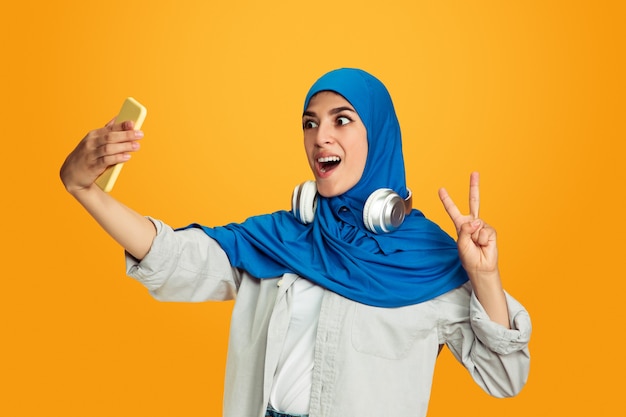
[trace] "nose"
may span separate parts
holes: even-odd
[[[332,143],[335,141],[334,134],[334,130],[332,125],[328,123],[324,123],[322,122],[316,130],[316,135],[315,140],[317,145],[319,146]]]

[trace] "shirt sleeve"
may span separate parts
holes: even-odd
[[[240,272],[231,266],[227,256],[216,241],[207,236],[202,230],[193,228],[175,231],[169,226],[158,220],[150,218],[157,230],[157,234],[147,255],[141,260],[137,260],[129,254],[125,254],[127,275],[137,280],[146,287],[154,298],[161,301],[181,301],[196,302],[212,300],[217,301],[234,299],[240,282]]]
[[[496,397],[510,397],[518,394],[526,383],[529,371],[530,357],[528,345],[532,328],[529,314],[523,306],[509,294],[505,292],[510,320],[510,329],[490,320],[484,309],[473,292],[470,282],[440,298],[445,318],[440,329],[441,338],[440,342],[446,344],[454,356],[470,373],[475,382],[488,393]]]

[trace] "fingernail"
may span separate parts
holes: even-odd
[[[144,135],[143,131],[139,130],[135,131],[135,137],[138,138],[142,138]]]
[[[477,219],[473,220],[471,224],[472,224],[473,227],[478,227],[481,223],[480,219]]]

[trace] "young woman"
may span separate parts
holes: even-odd
[[[483,390],[496,397],[516,396],[526,382],[529,366],[530,317],[524,308],[503,290],[499,273],[495,230],[478,217],[479,196],[478,173],[470,177],[470,214],[463,215],[443,188],[439,195],[458,232],[457,243],[410,205],[410,192],[406,186],[399,125],[388,91],[378,79],[359,69],[339,69],[323,75],[311,88],[305,99],[303,120],[305,150],[315,180],[295,187],[292,210],[253,217],[242,223],[213,228],[194,224],[176,231],[160,221],[134,213],[93,184],[106,166],[127,160],[129,152],[137,150],[142,133],[133,131],[131,123],[113,123],[89,133],[68,157],[60,172],[66,188],[127,251],[127,273],[142,282],[158,300],[191,301],[236,299],[232,315],[224,401],[224,416],[335,416],[426,415],[434,367],[439,350],[445,344]]]

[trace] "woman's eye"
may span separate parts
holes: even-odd
[[[305,129],[309,129],[317,127],[318,125],[317,123],[311,120],[306,120],[305,122],[304,120],[303,127]]]
[[[340,125],[345,125],[351,122],[351,118],[350,120],[349,118],[344,116],[341,116],[337,118],[337,123]]]

